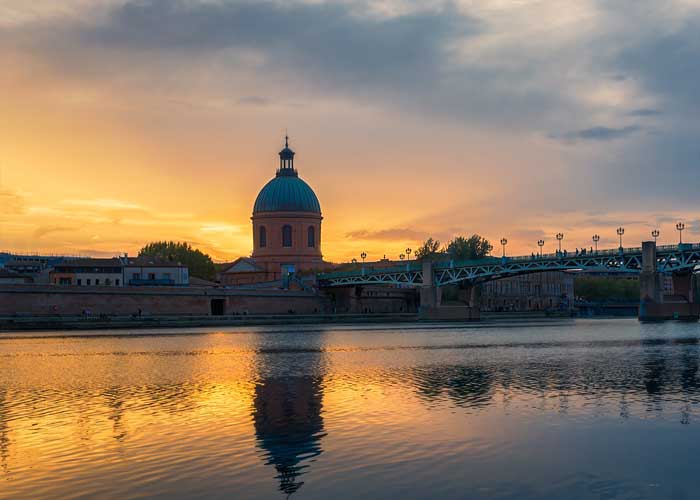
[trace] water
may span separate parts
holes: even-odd
[[[225,332],[194,330],[154,336],[122,331],[81,334],[5,334],[0,341],[0,498],[204,498],[395,499],[427,498],[698,499],[696,462],[700,452],[699,324],[640,324],[634,319],[538,322],[522,325],[435,326],[409,325],[240,328]]]

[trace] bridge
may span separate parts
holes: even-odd
[[[690,298],[691,278],[696,268],[700,269],[700,244],[686,243],[675,245],[656,246],[655,242],[644,242],[642,247],[610,249],[590,252],[584,251],[576,253],[559,252],[552,254],[511,257],[488,257],[473,261],[427,260],[383,268],[371,268],[358,263],[353,270],[318,274],[319,286],[326,288],[381,284],[419,288],[421,293],[421,304],[423,308],[435,309],[440,306],[440,294],[438,289],[447,285],[461,283],[472,290],[470,302],[472,308],[477,307],[474,291],[474,285],[497,279],[526,274],[550,271],[595,271],[642,274],[642,303],[663,304],[663,287],[660,280],[660,274],[673,274],[675,287],[675,276],[682,276],[688,283],[678,281],[678,285]],[[644,270],[651,277],[646,280]]]
[[[445,260],[431,262],[432,283],[438,287],[466,281],[472,284],[518,275],[549,271],[562,271],[571,270],[640,273],[642,269],[642,247],[606,250],[594,252],[565,253],[512,257],[487,257],[483,259],[468,261]],[[367,268],[358,263],[355,270],[318,274],[319,284],[325,287],[379,284],[419,286],[424,283],[424,264],[420,262],[413,262],[402,265],[383,268]],[[670,273],[693,269],[700,264],[700,244],[663,245],[656,248],[657,270],[663,273]]]

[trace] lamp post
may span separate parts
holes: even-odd
[[[561,243],[564,237],[564,234],[562,233],[557,233],[556,236],[557,241],[558,239],[558,244],[559,252],[560,254],[562,250],[561,247]]]
[[[363,251],[360,255],[361,258],[363,262],[363,265],[367,256],[367,253]]]
[[[598,234],[594,234],[592,237],[595,247],[595,251],[596,255],[598,251],[598,243],[600,239],[600,237]]]
[[[618,227],[616,231],[619,238],[620,245],[619,246],[620,249],[623,249],[622,238],[623,235],[625,231],[623,227]]]
[[[506,238],[502,238],[500,241],[501,244],[503,249],[503,257],[507,256],[506,255],[505,250],[505,246],[506,246],[508,241],[507,240]]]
[[[683,222],[679,222],[676,224],[676,228],[679,232],[679,245],[682,244],[682,232],[685,228],[685,224]]]
[[[543,239],[539,239],[537,243],[539,247],[540,252],[540,257],[542,257],[543,253],[543,249],[544,243],[545,243]]]
[[[660,235],[660,231],[657,229],[653,229],[655,230],[652,230],[651,234],[654,239],[655,244],[656,244],[658,236]]]
[[[412,250],[409,246],[409,248],[406,248],[405,253],[406,251],[407,258],[410,262],[410,256],[412,252]]]

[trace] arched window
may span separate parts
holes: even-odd
[[[282,228],[282,243],[283,247],[292,247],[292,227],[289,225],[284,225]]]
[[[313,226],[309,226],[307,232],[307,243],[308,247],[312,248],[315,247],[315,230]]]
[[[265,226],[260,226],[259,231],[259,247],[264,248],[262,247],[266,247],[266,230]]]

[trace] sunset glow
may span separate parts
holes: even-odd
[[[677,242],[674,223],[684,219],[688,240],[700,240],[696,175],[698,154],[697,74],[684,61],[697,52],[698,2],[647,3],[630,24],[626,9],[593,1],[549,2],[414,2],[398,0],[351,4],[344,2],[269,2],[85,0],[49,1],[6,0],[0,8],[0,82],[2,121],[0,172],[0,239],[4,251],[108,256],[135,252],[147,242],[162,239],[188,241],[220,262],[251,254],[251,210],[257,192],[274,174],[285,130],[289,130],[300,176],[311,185],[320,199],[324,220],[323,254],[326,261],[346,261],[366,250],[369,259],[393,258],[431,236],[445,242],[456,235],[478,233],[495,243],[506,235],[509,253],[530,254],[541,237],[553,251],[555,233],[563,231],[567,248],[591,246],[591,234],[601,234],[600,248],[617,246],[616,226],[624,225],[626,241],[637,246],[656,226],[661,229],[660,243]]]

